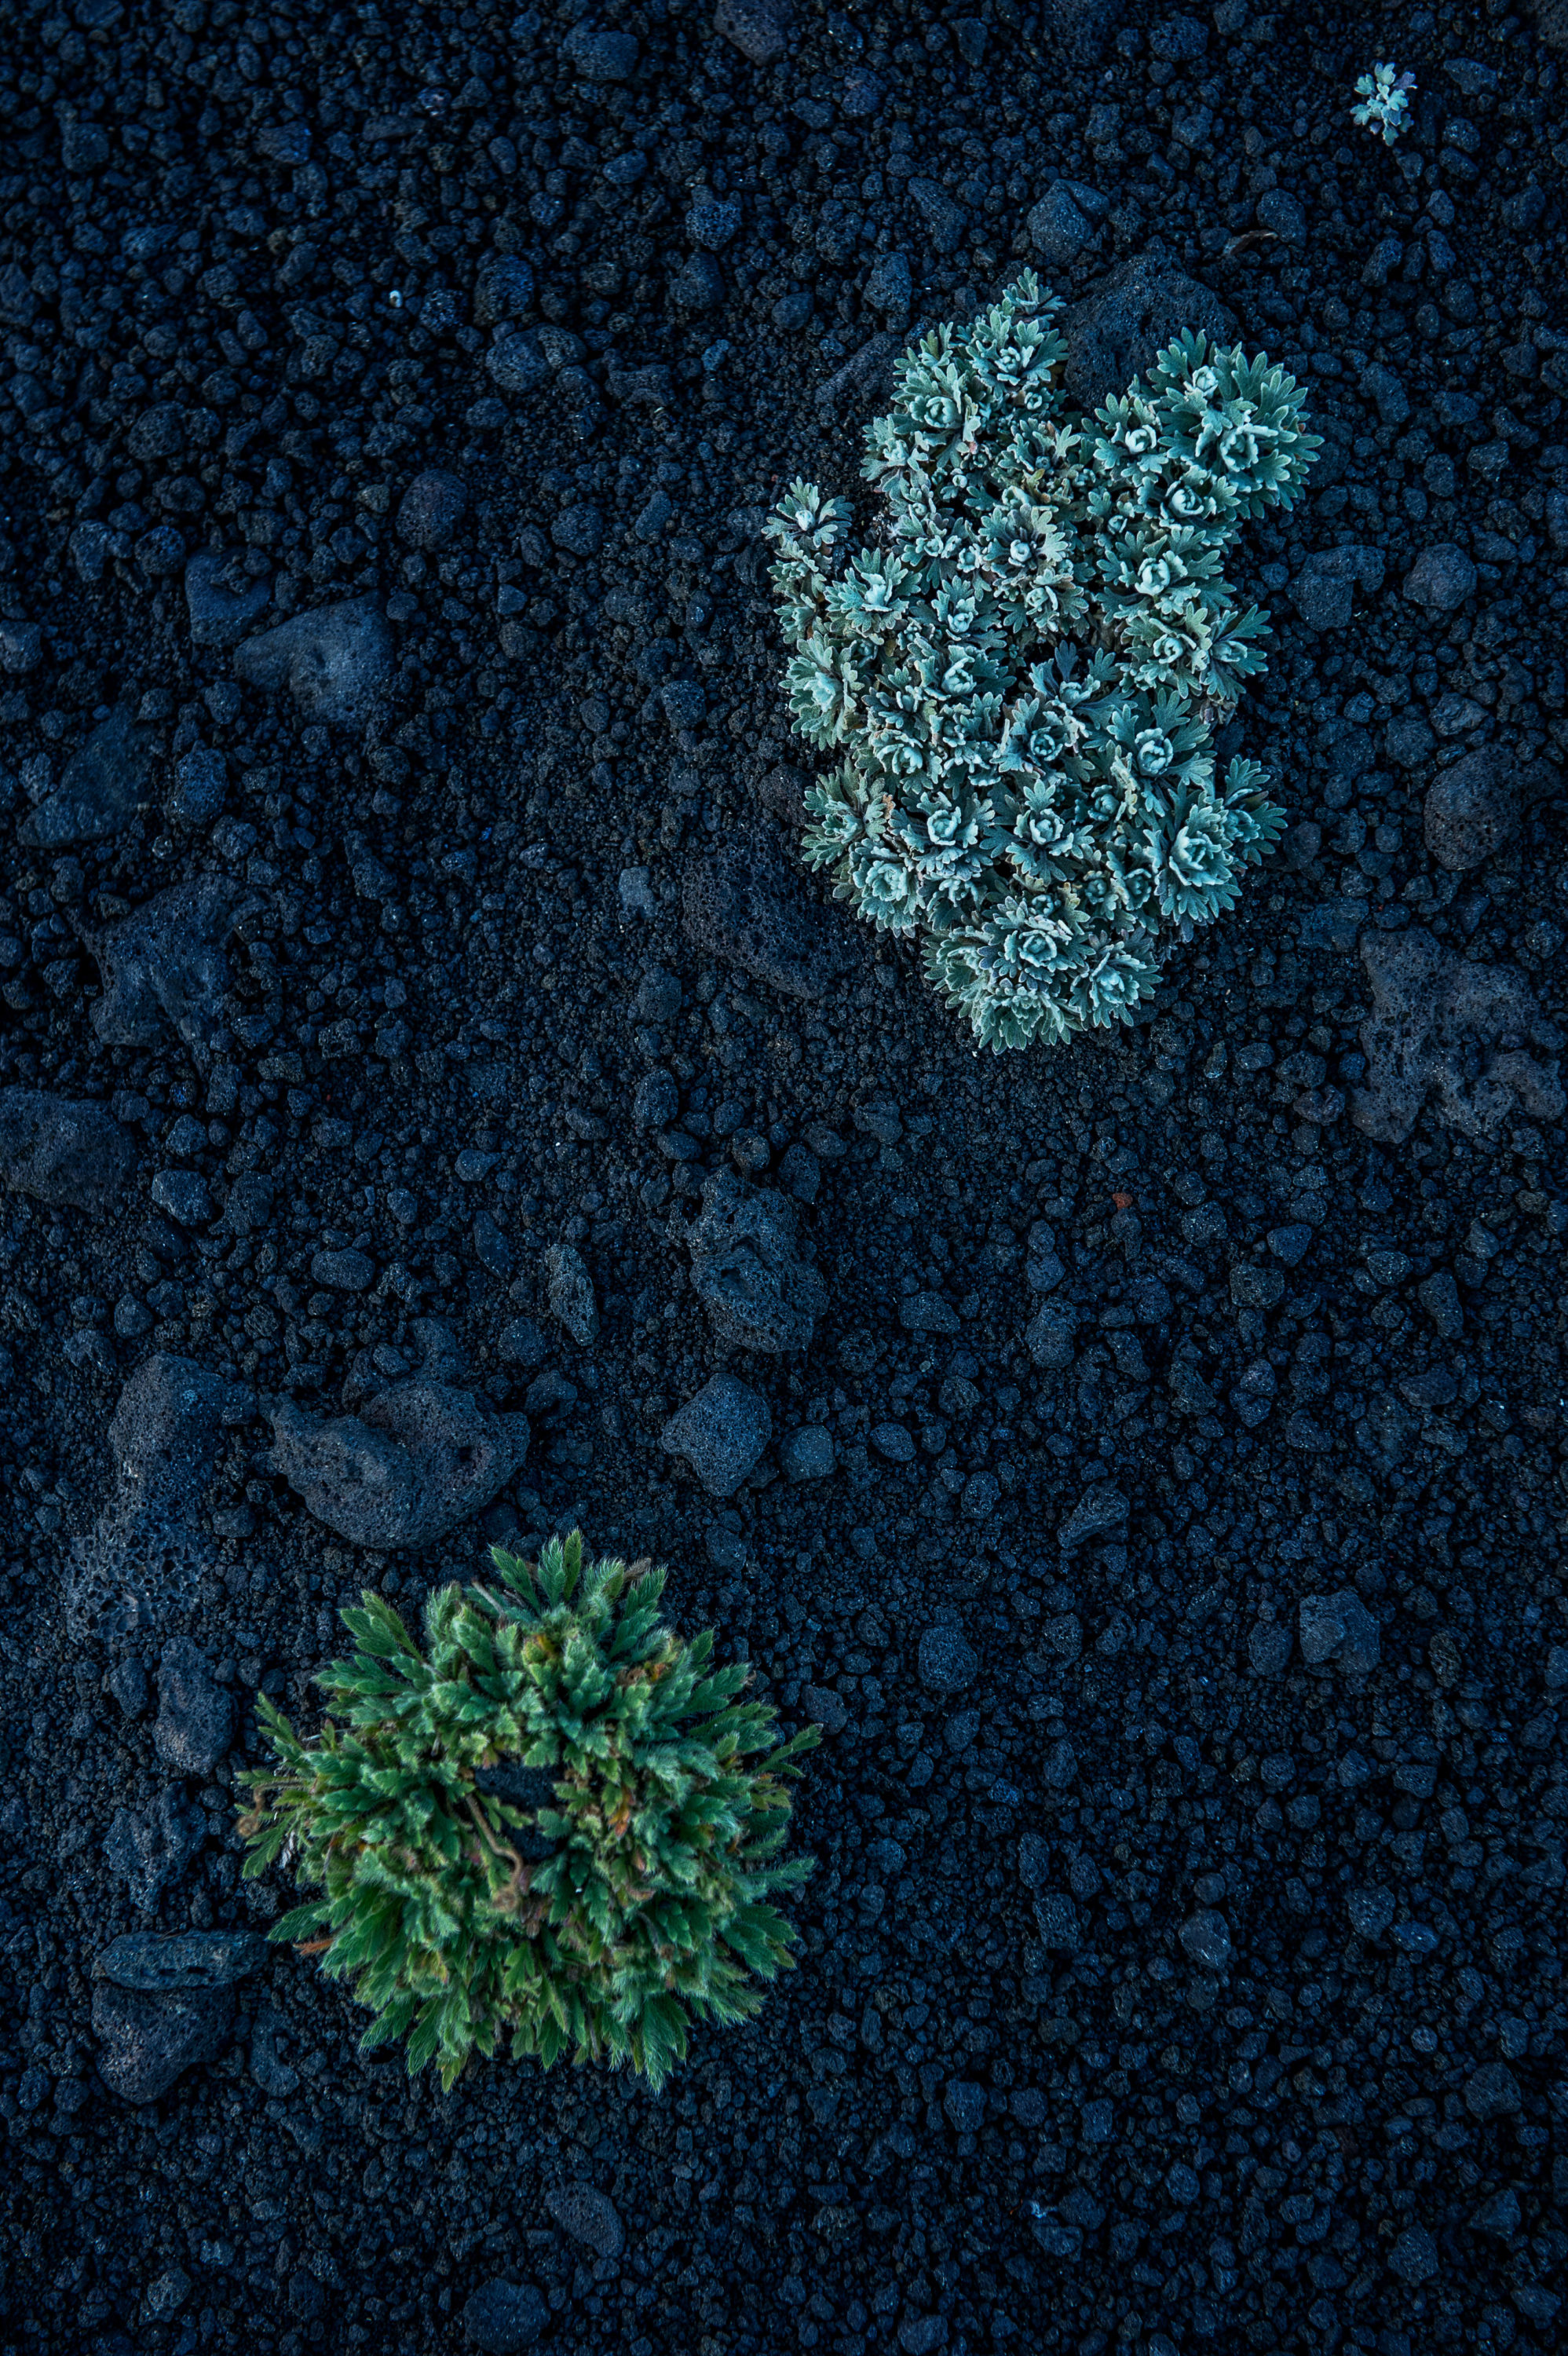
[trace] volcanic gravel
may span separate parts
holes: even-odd
[[[1347,2350],[1377,2356],[1561,2347],[1568,2144],[1564,2028],[1564,1016],[1568,315],[1563,307],[1566,8],[1121,5],[580,0],[528,8],[13,0],[0,48],[0,787],[11,845],[0,897],[0,1421],[12,1498],[0,1559],[0,2346],[7,2356],[540,2349],[620,2356]],[[1069,299],[1073,395],[1098,399],[1185,324],[1232,331],[1302,376],[1324,449],[1300,507],[1243,533],[1238,580],[1274,610],[1272,659],[1222,740],[1268,764],[1291,829],[1233,915],[1171,954],[1151,1020],[1062,1051],[981,1057],[892,943],[853,921],[796,856],[805,761],[786,725],[762,519],[796,474],[849,493],[901,338],[991,299],[1028,262]],[[701,2030],[673,2083],[499,2061],[440,2096],[303,1956],[258,1937],[292,1899],[286,1869],[242,1886],[233,1804],[262,1688],[309,1726],[343,1606],[370,1584],[413,1610],[432,1585],[579,1522],[594,1547],[667,1558],[671,1614],[825,1737],[800,1789],[802,1961],[743,2031]],[[1349,123],[1354,79],[1384,56],[1417,76],[1410,126],[1392,149]]]

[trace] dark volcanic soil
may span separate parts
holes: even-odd
[[[1558,2347],[1568,2157],[1563,2032],[1563,1095],[1568,448],[1562,10],[1279,8],[800,6],[612,0],[600,11],[12,0],[0,56],[3,795],[5,1453],[0,2046],[5,2354],[544,2348],[644,2356],[784,2351],[1477,2351]],[[1076,304],[1075,350],[1136,348],[1142,287],[1168,327],[1216,312],[1307,379],[1325,453],[1296,515],[1243,535],[1239,578],[1275,610],[1272,669],[1232,723],[1294,821],[1234,917],[1174,957],[1152,1022],[1070,1051],[981,1059],[900,955],[805,877],[760,520],[795,473],[850,491],[894,337],[992,296],[1027,260]],[[293,1953],[204,1942],[197,1987],[128,1988],[122,1934],[264,1930],[292,1885],[240,1885],[231,1803],[261,1684],[309,1721],[337,1609],[368,1582],[411,1604],[499,1537],[581,1521],[592,1544],[669,1558],[672,1611],[826,1735],[801,1792],[803,1962],[744,2033],[706,2032],[663,2097],[605,2072],[483,2067],[447,2097],[356,2047],[364,2017]],[[722,1169],[790,1204],[805,1260],[774,1333],[720,1335],[686,1229]],[[311,1418],[363,1413],[418,1427],[393,1510],[372,1528],[288,1482]],[[766,1400],[772,1440],[727,1495],[660,1445],[667,1419],[720,1371]],[[1349,123],[1354,78],[1384,56],[1418,76],[1411,129],[1392,151]]]

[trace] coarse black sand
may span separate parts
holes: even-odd
[[[13,0],[0,32],[0,688],[4,1430],[0,2343],[8,2356],[539,2347],[622,2356],[826,2351],[1473,2351],[1559,2347],[1568,2172],[1563,1993],[1563,1091],[1568,416],[1563,9],[1141,5],[815,7],[695,0],[507,8]],[[1306,379],[1324,453],[1298,509],[1243,533],[1235,577],[1274,609],[1272,659],[1228,740],[1268,765],[1292,831],[1232,916],[1174,955],[1151,1022],[1064,1051],[982,1057],[898,952],[806,875],[761,518],[797,473],[850,493],[897,337],[991,299],[1027,262],[1072,302],[1074,349],[1144,360],[1149,335],[1219,316]],[[666,2093],[596,2070],[478,2067],[450,2094],[356,2047],[365,2019],[306,1957],[206,1939],[194,1992],[122,1987],[102,1959],[123,1934],[264,1931],[293,1884],[240,1885],[232,1803],[261,1684],[309,1724],[340,1604],[476,1571],[489,1539],[579,1523],[593,1545],[669,1560],[671,1612],[825,1736],[800,1791],[802,1963],[744,2031],[703,2030]],[[355,1414],[418,1380],[495,1451],[528,1415],[527,1461],[443,1537],[377,1547],[334,1534],[283,1476],[269,1417]],[[720,1170],[780,1194],[827,1298],[804,1350],[723,1344],[694,1288],[687,1225]],[[660,1444],[668,1417],[720,1371],[766,1399],[773,1440],[728,1496]],[[1410,129],[1392,150],[1349,121],[1355,78],[1386,57],[1417,75]]]

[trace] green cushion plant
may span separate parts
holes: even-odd
[[[817,1730],[778,1743],[773,1708],[737,1700],[751,1674],[743,1664],[714,1671],[711,1631],[687,1644],[659,1619],[665,1569],[586,1558],[580,1532],[545,1546],[537,1566],[494,1548],[494,1580],[442,1589],[426,1602],[422,1650],[392,1606],[371,1591],[341,1616],[360,1648],[317,1676],[330,1705],[319,1735],[304,1740],[263,1696],[257,1708],[279,1763],[250,1775],[248,1878],[282,1858],[324,1894],[285,1915],[270,1935],[302,1944],[375,2015],[362,2045],[406,2037],[410,2074],[434,2058],[449,2088],[472,2055],[493,2056],[509,2034],[514,2055],[628,2063],[658,2085],[685,2053],[690,2019],[731,2022],[753,2016],[797,1934],[768,1900],[805,1879],[812,1860],[780,1858],[792,1804],[785,1786]]]
[[[937,327],[899,363],[893,409],[867,428],[863,473],[888,502],[875,543],[849,555],[849,503],[796,480],[769,519],[795,725],[839,764],[807,791],[804,853],[869,922],[923,941],[927,976],[989,1047],[1019,1047],[1127,1020],[1157,986],[1163,937],[1186,939],[1236,902],[1242,872],[1271,851],[1285,824],[1256,763],[1236,757],[1218,775],[1211,737],[1263,664],[1264,614],[1236,610],[1221,566],[1243,521],[1293,502],[1320,444],[1302,427],[1303,393],[1288,373],[1189,332],[1160,352],[1145,377],[1088,418],[1066,410],[1061,382],[1068,348],[1054,322],[1062,305],[1026,272],[965,328]]]

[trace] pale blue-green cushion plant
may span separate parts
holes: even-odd
[[[805,855],[866,918],[896,935],[923,935],[927,975],[990,1047],[1018,1047],[1124,1020],[1156,989],[1160,936],[1186,938],[1235,903],[1242,871],[1267,855],[1284,827],[1257,764],[1237,757],[1217,776],[1211,735],[1263,664],[1263,613],[1237,611],[1221,571],[1226,549],[1244,520],[1293,502],[1320,443],[1302,427],[1303,393],[1289,374],[1189,332],[1161,352],[1145,378],[1088,418],[1067,410],[1059,383],[1067,349],[1054,322],[1061,304],[1026,272],[965,329],[938,327],[900,361],[892,410],[868,427],[864,474],[888,501],[876,543],[849,555],[850,505],[797,480],[770,517],[795,723],[810,744],[842,756],[807,792]]]
[[[1371,74],[1360,76],[1354,87],[1361,102],[1351,109],[1351,118],[1359,126],[1374,130],[1390,147],[1396,143],[1409,118],[1409,91],[1417,87],[1413,75],[1407,71],[1401,74],[1392,61],[1377,63]]]

